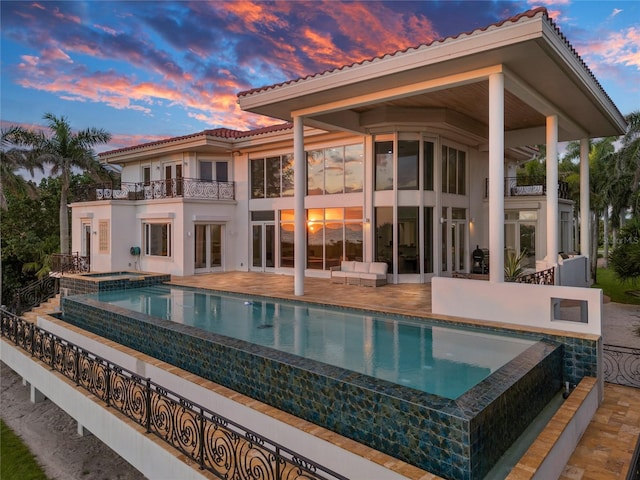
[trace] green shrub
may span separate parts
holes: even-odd
[[[609,265],[614,271],[618,277],[623,282],[628,282],[634,284],[640,279],[640,217],[634,217],[621,228],[615,248],[611,252],[609,256]]]

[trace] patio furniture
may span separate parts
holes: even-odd
[[[386,276],[388,267],[387,263],[383,262],[370,262],[348,261],[342,261],[340,267],[331,267],[331,279],[332,283],[356,285],[376,287],[386,284],[387,280]]]

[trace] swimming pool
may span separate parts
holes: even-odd
[[[388,317],[327,308],[316,305],[298,305],[286,302],[191,290],[165,285],[151,287],[102,292],[93,296],[100,301],[141,313],[297,355],[451,399],[455,399],[532,346],[536,341],[510,336],[484,333],[462,328],[454,329],[430,324],[424,320]]]
[[[434,359],[449,359],[441,345],[451,329],[474,333],[468,340],[485,336],[503,338],[499,329],[468,328],[451,322],[391,316],[374,329],[371,313],[348,309],[332,309],[339,317],[347,313],[360,313],[365,317],[358,321],[362,327],[353,331],[351,321],[334,320],[340,327],[324,322],[311,329],[294,328],[304,310],[314,311],[317,305],[296,301],[279,303],[271,300],[239,297],[238,315],[263,301],[279,305],[278,309],[264,308],[245,328],[249,341],[165,319],[170,305],[172,318],[184,322],[189,310],[225,310],[220,303],[194,295],[206,290],[180,288],[184,293],[173,299],[163,288],[164,299],[124,295],[123,301],[149,305],[137,311],[101,300],[112,297],[112,293],[67,296],[62,299],[63,320],[258,400],[448,479],[480,480],[536,416],[560,390],[563,379],[563,344],[533,335],[521,337],[534,342],[529,347],[454,399],[408,387],[402,383],[408,358],[418,357],[420,369]],[[383,361],[370,363],[369,368],[400,373],[399,383],[298,355],[295,346],[309,345],[309,339],[323,330],[327,332],[325,349],[335,356],[344,355],[345,347],[337,347],[337,338],[349,341],[349,349],[369,351],[370,357],[390,348],[395,352]],[[275,335],[277,328],[273,318],[290,307],[294,318],[288,320],[290,334]],[[289,341],[289,352],[254,343],[255,335],[273,335],[277,342]],[[387,330],[394,332],[392,346],[379,347],[377,334]],[[420,332],[416,340],[408,342],[399,339],[409,331]],[[446,333],[434,336],[434,327]],[[441,382],[451,383],[451,373]],[[467,343],[465,354],[474,348]],[[183,301],[193,297],[194,303]]]

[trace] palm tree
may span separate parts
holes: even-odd
[[[627,175],[630,183],[629,188],[628,204],[624,207],[631,207],[633,216],[640,216],[640,114],[640,110],[636,110],[625,117],[628,127],[622,142],[622,148],[617,152],[619,170]]]
[[[61,191],[59,215],[60,221],[60,252],[67,255],[70,251],[69,238],[69,224],[67,206],[70,187],[70,178],[73,168],[78,168],[84,171],[100,175],[102,167],[97,160],[92,149],[97,144],[107,143],[112,136],[103,129],[89,128],[77,132],[73,132],[68,121],[64,116],[58,117],[49,112],[43,116],[51,133],[48,137],[41,131],[35,132],[19,127],[13,127],[7,138],[11,143],[17,146],[30,149],[30,155],[39,162],[51,165],[51,175],[61,177]]]
[[[596,282],[597,255],[598,249],[599,222],[602,216],[608,225],[608,214],[613,195],[614,186],[618,180],[616,176],[614,144],[616,137],[607,137],[591,142],[589,152],[589,174],[590,195],[591,225],[582,228],[590,228],[591,238],[591,250],[590,254],[592,278]],[[580,157],[580,146],[578,142],[571,142],[567,147],[567,153],[563,160],[567,162]]]
[[[1,131],[0,170],[0,209],[7,210],[7,205],[6,192],[10,192],[29,195],[31,197],[36,196],[36,189],[34,184],[28,181],[18,172],[23,169],[29,172],[32,177],[35,175],[35,170],[37,169],[44,173],[43,165],[30,154],[29,150],[17,148],[11,145],[8,139],[14,132],[14,128]]]

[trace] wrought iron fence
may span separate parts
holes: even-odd
[[[233,200],[235,196],[235,186],[234,182],[215,181],[180,177],[171,179],[151,181],[147,183],[120,182],[119,184],[104,184],[94,185],[81,197],[81,201],[106,200],[146,200],[178,197],[217,200]]]
[[[546,195],[546,176],[535,176],[533,177],[504,177],[504,196],[515,196]],[[566,181],[558,180],[558,197],[562,199],[569,199],[569,185]],[[485,198],[489,197],[489,179],[485,177]]]
[[[152,381],[98,356],[0,308],[1,320],[1,335],[29,353],[33,356],[102,400],[108,406],[117,410],[197,463],[201,469],[206,470],[223,479],[270,480],[320,480],[324,479],[347,480],[345,477],[310,460]]]
[[[59,293],[59,278],[52,276],[48,276],[38,280],[19,290],[15,294],[9,309],[11,311],[18,315],[39,305],[43,302],[53,297]]]
[[[67,273],[81,273],[90,271],[90,258],[87,256],[81,256],[78,251],[70,254],[51,254],[51,271],[62,274]]]
[[[546,285],[555,285],[555,266],[545,270],[538,271],[518,277],[515,281],[519,283],[524,283]]]
[[[605,344],[603,347],[603,358],[604,380],[607,382],[640,388],[640,348],[633,348],[621,346]]]

